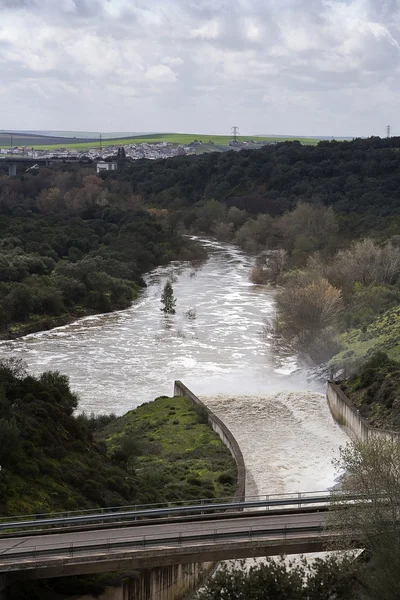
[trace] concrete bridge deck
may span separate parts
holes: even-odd
[[[290,514],[280,515],[259,515],[255,512],[247,513],[239,518],[204,521],[200,520],[184,524],[170,523],[140,525],[112,529],[50,534],[0,539],[0,573],[18,576],[19,581],[23,578],[34,579],[125,569],[145,568],[191,562],[205,562],[240,558],[321,551],[332,536],[325,531],[325,514],[321,512],[306,512],[294,511]]]

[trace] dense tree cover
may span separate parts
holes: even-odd
[[[173,232],[154,215],[127,200],[124,205],[111,194],[106,193],[99,178],[87,174],[84,168],[69,173],[44,169],[38,175],[26,175],[20,179],[0,178],[0,330],[10,333],[27,331],[19,324],[37,322],[43,323],[47,317],[58,317],[72,312],[99,311],[104,312],[128,307],[143,282],[142,274],[156,265],[177,257],[190,258],[190,251],[185,251],[189,243]]]
[[[349,215],[356,212],[355,219],[362,215],[366,226],[373,224],[369,215],[387,216],[400,214],[399,196],[400,180],[400,138],[383,139],[370,138],[344,142],[321,142],[316,146],[304,146],[297,142],[286,142],[256,150],[244,150],[240,152],[214,153],[188,157],[179,157],[151,162],[142,160],[127,164],[121,172],[105,175],[109,188],[140,195],[147,201],[151,200],[167,208],[179,209],[212,199],[222,202],[228,207],[235,207],[251,214],[266,213],[273,216],[294,208],[300,200],[332,206],[337,212]]]
[[[267,559],[261,563],[256,563],[247,569],[244,562],[238,565],[223,563],[216,572],[206,583],[203,590],[196,595],[197,600],[347,600],[355,600],[359,597],[357,592],[358,584],[358,565],[350,558],[344,557],[338,558],[333,555],[323,559],[318,558],[308,564],[305,560],[289,562],[283,558]]]
[[[84,417],[75,417],[73,413],[78,403],[78,398],[70,389],[67,377],[57,372],[47,372],[38,377],[30,376],[17,360],[0,363],[0,502],[0,513],[4,515],[27,514],[65,510],[74,510],[98,506],[123,505],[137,500],[137,483],[135,477],[127,472],[117,461],[107,455],[106,446],[94,443],[92,430],[96,428],[96,423],[89,424]]]
[[[274,330],[292,350],[308,353],[316,361],[327,360],[342,349],[346,337],[352,338],[353,333],[343,334],[347,329],[360,328],[360,336],[365,342],[383,333],[373,323],[389,309],[398,306],[400,299],[400,248],[397,235],[383,243],[378,243],[370,238],[361,239],[331,255],[320,252],[305,254],[297,267],[293,255],[280,251],[261,256],[250,276],[255,283],[271,282],[280,284],[277,296],[277,312],[273,325]],[[351,353],[346,352],[339,361],[339,355],[334,361],[337,367],[342,368],[344,362],[349,373]],[[376,350],[370,340],[365,350],[371,354]],[[354,352],[354,366],[358,369],[360,362]],[[285,216],[291,217],[294,213],[289,213]]]
[[[395,600],[399,599],[400,575],[400,526],[398,509],[400,501],[400,440],[377,436],[367,441],[357,440],[342,447],[337,465],[341,474],[341,486],[332,497],[332,510],[327,513],[327,524],[339,535],[338,546],[342,549],[364,548],[364,565],[360,565],[360,578],[361,598],[367,600]],[[343,501],[350,492],[358,497],[344,508]]]

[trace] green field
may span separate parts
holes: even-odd
[[[195,140],[200,141],[206,144],[211,141],[216,145],[226,146],[232,140],[232,136],[193,134],[161,133],[137,137],[109,139],[103,139],[103,147],[107,145],[111,145],[115,146],[122,145],[146,143],[169,142],[179,144],[187,144]],[[53,150],[57,148],[63,147],[71,149],[87,150],[92,148],[99,147],[99,142],[88,141],[82,142],[67,137],[66,139],[55,144],[50,143],[33,143],[28,146],[38,149],[46,149]],[[255,142],[268,141],[273,142],[298,140],[303,144],[316,145],[321,140],[317,139],[302,137],[263,137],[241,136],[237,138],[240,141],[251,140]],[[9,147],[9,144],[0,145],[3,148]]]

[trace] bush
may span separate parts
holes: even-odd
[[[7,420],[3,418],[0,418],[0,466],[7,466],[16,456],[20,447],[20,431],[15,420],[16,419]]]
[[[257,285],[262,285],[268,283],[268,274],[266,270],[259,266],[254,266],[251,271],[250,276],[250,282]]]
[[[218,478],[218,482],[224,485],[228,484],[229,485],[234,485],[236,481],[235,477],[232,475],[228,473],[221,473]]]
[[[198,477],[190,476],[186,480],[188,484],[194,486],[199,486],[199,488],[202,484],[202,480]]]

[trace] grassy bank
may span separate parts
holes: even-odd
[[[333,369],[341,369],[345,379],[340,382],[340,386],[353,403],[357,406],[362,416],[367,419],[372,426],[392,430],[400,430],[400,307],[396,306],[375,318],[372,322],[360,328],[350,330],[342,334],[339,338],[342,350],[329,361]]]
[[[369,358],[354,376],[344,381],[340,382],[340,386],[345,393],[358,408],[362,417],[367,419],[372,426],[390,430],[400,431],[400,363],[391,359],[383,352],[377,352]]]
[[[229,451],[209,426],[205,415],[197,413],[187,399],[179,397],[172,398],[162,397],[154,401],[143,405],[112,422],[96,435],[97,442],[106,442],[108,453],[126,461],[128,471],[136,473],[140,502],[166,502],[232,496],[235,490],[236,476],[235,464]]]
[[[334,368],[340,368],[344,367],[346,371],[350,373],[363,363],[375,353],[379,351],[383,351],[393,360],[400,361],[400,307],[397,306],[380,315],[370,323],[360,328],[355,328],[343,333],[339,337],[341,351],[333,357],[330,363]]]
[[[59,327],[65,326],[78,320],[84,317],[96,314],[100,314],[103,311],[96,311],[92,309],[88,309],[81,307],[75,307],[74,309],[59,316],[33,316],[24,323],[14,323],[6,328],[6,330],[0,330],[0,340],[11,340],[38,332],[45,331]],[[134,299],[136,298],[138,294],[136,294]]]

